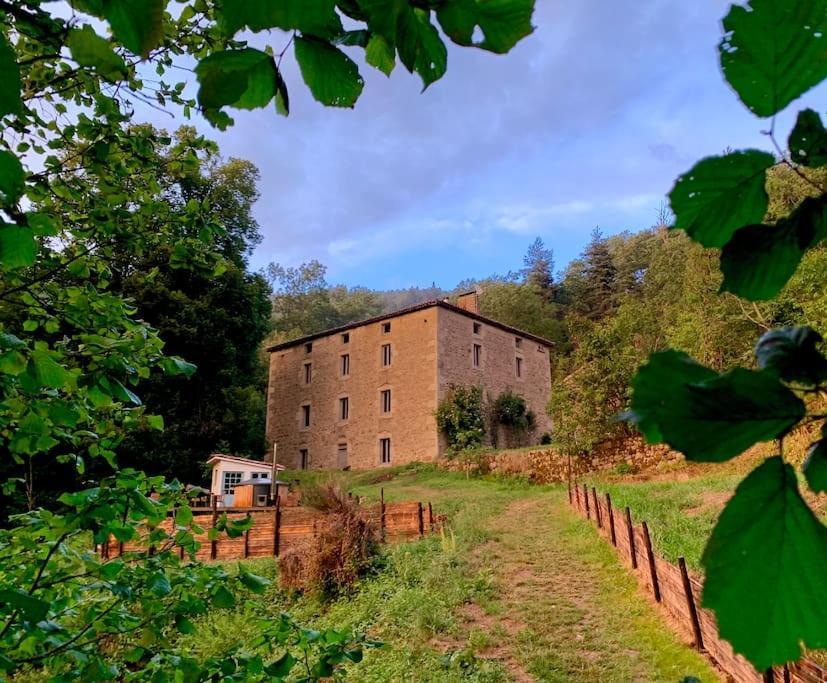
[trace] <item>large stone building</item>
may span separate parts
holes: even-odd
[[[490,400],[509,389],[525,398],[528,408],[536,415],[536,436],[552,429],[546,408],[550,392],[550,342],[480,315],[476,292],[460,296],[458,305],[433,301],[273,346],[270,351],[267,417],[267,438],[271,453],[275,443],[278,462],[292,468],[369,468],[415,461],[431,461],[441,456],[447,447],[437,428],[435,413],[438,403],[452,386],[479,385]]]

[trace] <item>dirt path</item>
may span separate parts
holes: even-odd
[[[492,633],[492,646],[481,654],[502,661],[514,681],[680,681],[691,674],[702,681],[720,680],[705,660],[677,640],[655,608],[640,594],[634,581],[607,546],[588,525],[574,515],[565,503],[564,494],[532,494],[509,503],[502,514],[490,517],[486,524],[493,538],[475,550],[474,563],[494,570],[500,597],[489,604],[468,606],[465,616],[469,627]]]

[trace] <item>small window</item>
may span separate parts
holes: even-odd
[[[540,344],[539,343],[537,348],[540,353],[545,353],[545,347],[542,345]]]
[[[391,389],[386,389],[381,391],[381,405],[382,413],[386,414],[391,412]]]
[[[391,324],[390,322],[386,322],[382,324],[382,330],[384,334],[390,333],[391,329]]]
[[[308,449],[300,449],[300,469],[307,470],[309,466],[309,456]]]
[[[306,428],[310,427],[311,421],[311,405],[302,405],[302,426]]]
[[[381,438],[380,441],[380,463],[387,464],[391,462],[391,438]]]
[[[390,365],[392,359],[391,348],[391,344],[382,344],[382,365],[386,367]]]
[[[226,471],[223,473],[222,490],[223,495],[233,495],[235,486],[241,483],[243,476],[243,472],[237,471]]]
[[[304,363],[304,384],[310,384],[312,379],[312,363]]]
[[[266,477],[265,473],[256,472],[252,472],[250,478],[253,479],[263,479]]]
[[[343,344],[348,344],[349,342],[349,333],[343,333],[341,336],[341,340]]]
[[[481,363],[481,359],[482,347],[480,344],[473,344],[473,367],[480,367]]]
[[[349,401],[348,397],[343,397],[339,399],[339,418],[341,421],[345,421],[349,419]]]
[[[307,353],[311,353],[312,351],[313,346],[312,342],[309,342],[305,343],[305,352]]]
[[[516,357],[516,364],[515,369],[517,378],[521,378],[522,377],[523,365],[523,359],[520,357]]]
[[[266,506],[267,504],[267,495],[265,494],[259,494],[256,498],[256,506]]]
[[[473,333],[478,335],[481,331],[481,324],[477,322],[473,322]]]
[[[350,372],[350,354],[344,354],[340,357],[341,359],[340,364],[341,376],[349,376]]]
[[[522,348],[523,343],[523,339],[520,337],[515,337],[515,345],[517,349]]]

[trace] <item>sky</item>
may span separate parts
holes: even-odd
[[[218,142],[224,156],[250,159],[261,171],[261,197],[254,211],[264,238],[250,260],[256,270],[273,261],[292,266],[314,258],[327,265],[329,282],[383,289],[432,285],[453,288],[458,281],[518,269],[529,243],[538,235],[553,249],[558,270],[582,251],[596,225],[605,235],[650,227],[675,178],[702,157],[730,147],[772,149],[764,131],[769,122],[753,118],[720,76],[716,48],[729,2],[712,0],[689,3],[676,0],[537,0],[533,33],[504,56],[449,44],[448,73],[423,93],[420,80],[398,65],[390,78],[362,64],[365,89],[354,110],[326,108],[312,100],[292,59],[282,63],[291,98],[290,118],[277,117],[273,109],[231,113],[237,124],[223,133],[196,119],[197,128]],[[827,108],[824,88],[807,94],[801,102],[820,110]],[[799,102],[778,118],[776,128],[785,139]],[[280,51],[283,35],[256,36],[258,46],[267,42]],[[160,117],[154,123],[170,128],[178,124]]]

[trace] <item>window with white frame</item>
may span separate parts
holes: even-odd
[[[237,471],[223,471],[222,492],[225,495],[230,495],[234,493],[234,487],[242,482],[243,472]]]

